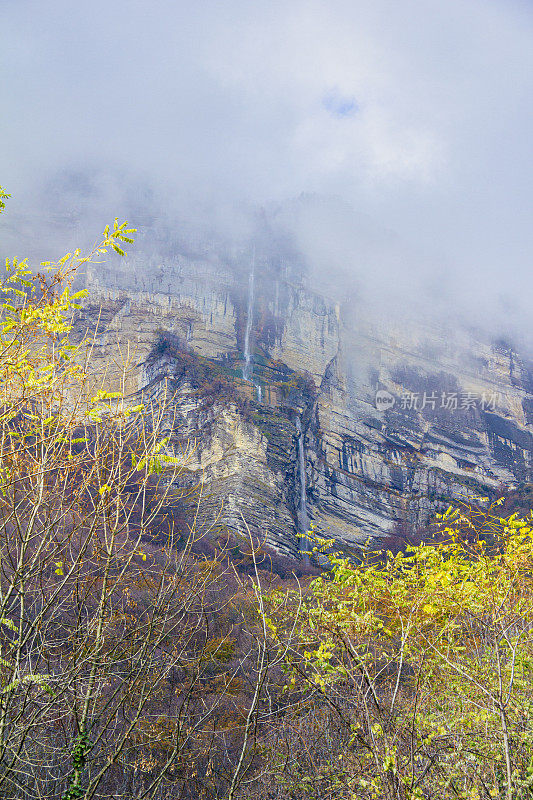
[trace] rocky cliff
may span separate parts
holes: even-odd
[[[176,450],[187,440],[196,446],[182,483],[201,486],[200,514],[203,526],[242,532],[245,523],[283,553],[295,555],[307,546],[302,535],[310,522],[346,546],[425,523],[436,508],[457,498],[493,495],[502,488],[531,480],[533,386],[530,371],[508,344],[494,343],[452,324],[447,328],[430,323],[397,325],[368,316],[352,301],[321,296],[307,286],[303,269],[296,263],[244,252],[222,256],[208,250],[198,253],[126,260],[119,268],[92,267],[87,282],[90,297],[76,324],[79,330],[97,331],[95,357],[110,376],[124,358],[129,362],[128,392],[167,397],[170,440]]]

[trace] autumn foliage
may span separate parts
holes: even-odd
[[[438,542],[407,547],[405,553],[368,553],[360,565],[330,554],[331,572],[312,581],[307,596],[274,593],[270,598],[269,630],[286,652],[287,688],[298,708],[286,730],[299,756],[276,734],[272,740],[285,756],[278,761],[279,779],[286,783],[288,797],[393,798],[510,798],[531,796],[533,783],[533,730],[531,726],[533,674],[533,548],[531,514],[527,519],[499,518],[497,504],[485,509],[451,509],[441,518]],[[286,636],[293,608],[300,608],[296,635]]]

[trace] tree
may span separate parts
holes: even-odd
[[[192,452],[187,447],[178,456],[170,450],[163,431],[168,422],[165,406],[137,398],[128,400],[123,391],[108,392],[91,371],[92,339],[74,343],[70,337],[72,316],[84,292],[71,293],[72,279],[80,267],[112,249],[122,255],[121,243],[132,241],[133,230],[115,220],[91,253],[70,252],[55,263],[41,263],[41,272],[32,271],[26,261],[8,260],[0,286],[3,313],[0,322],[0,794],[7,799],[120,797],[141,798],[199,796],[198,786],[206,786],[218,760],[212,746],[216,712],[232,694],[226,684],[220,684],[217,697],[202,692],[207,667],[228,644],[226,634],[213,641],[210,620],[230,603],[227,594],[221,598],[212,588],[224,584],[220,561],[197,558],[192,552],[197,532],[176,530],[172,513],[179,499],[173,484]],[[233,774],[229,763],[223,777],[212,785],[230,786]],[[0,190],[0,212],[8,196]]]
[[[286,662],[290,675],[286,691],[292,695],[296,710],[270,740],[277,759],[279,781],[286,783],[286,797],[325,798],[503,798],[531,797],[533,793],[533,728],[531,723],[533,679],[533,563],[532,519],[500,518],[495,504],[485,510],[451,509],[442,517],[440,541],[406,548],[406,553],[369,553],[359,566],[332,554],[332,573],[313,580],[302,608],[295,643],[287,648],[286,637],[287,597],[278,592],[269,597],[271,634],[287,651]]]

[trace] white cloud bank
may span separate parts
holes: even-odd
[[[390,295],[394,281],[409,285],[413,292],[446,290],[446,303],[482,309],[481,317],[527,332],[532,278],[533,9],[530,3],[508,0],[307,0],[264,1],[102,0],[80,3],[63,0],[3,0],[0,6],[0,67],[2,122],[0,129],[1,181],[14,196],[11,216],[39,208],[51,216],[69,207],[105,218],[111,213],[151,210],[229,230],[245,223],[247,208],[277,204],[286,209],[301,192],[337,199],[292,219],[302,247],[318,271],[330,269],[334,261],[344,277]]]

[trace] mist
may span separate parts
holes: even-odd
[[[6,255],[53,257],[74,243],[88,244],[111,217],[128,218],[144,235],[144,247],[155,247],[166,235],[182,249],[207,240],[221,247],[246,246],[267,227],[278,246],[301,259],[313,286],[331,296],[353,295],[382,315],[393,309],[407,317],[461,318],[498,336],[509,336],[531,351],[529,303],[533,293],[532,248],[533,9],[530,3],[511,0],[403,0],[329,0],[325,2],[173,2],[166,0],[72,4],[62,0],[3,0],[0,9],[1,96],[4,121],[0,129],[1,183],[13,196],[0,227],[0,253]]]

